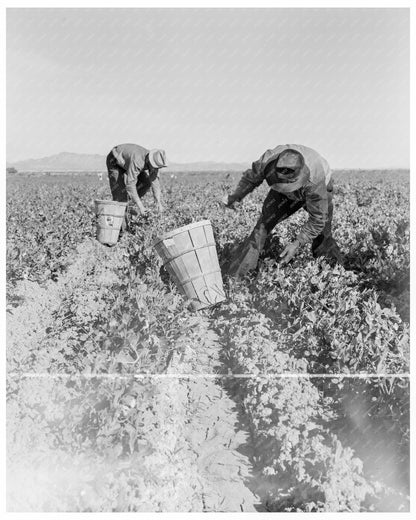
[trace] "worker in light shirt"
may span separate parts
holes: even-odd
[[[245,242],[240,255],[231,262],[230,275],[242,275],[256,267],[267,237],[275,226],[301,208],[307,211],[309,218],[299,231],[294,241],[286,245],[281,255],[282,264],[286,264],[294,257],[300,245],[311,242],[313,257],[323,256],[341,263],[343,260],[340,250],[332,235],[333,202],[332,197],[333,185],[330,168],[326,160],[314,150],[303,145],[287,144],[268,150],[256,161],[252,164],[252,168],[244,172],[235,192],[224,197],[223,202],[230,209],[265,180],[271,188],[263,204],[262,212],[252,232]]]
[[[144,215],[146,210],[141,199],[151,188],[159,212],[163,211],[159,175],[159,170],[167,166],[165,151],[160,149],[149,150],[141,146],[134,144],[121,144],[114,147],[108,155],[106,161],[111,192],[114,200],[121,202],[127,202],[129,197],[134,202],[140,215]]]

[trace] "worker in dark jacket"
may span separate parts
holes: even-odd
[[[129,197],[135,203],[140,214],[144,215],[146,211],[141,199],[148,191],[151,187],[158,211],[163,211],[160,185],[158,173],[159,169],[167,166],[165,151],[158,149],[149,150],[136,144],[121,144],[114,147],[108,155],[106,160],[111,192],[114,200],[121,202],[127,202]]]
[[[234,193],[226,196],[223,201],[226,206],[231,208],[265,180],[271,188],[264,202],[261,215],[251,234],[245,242],[239,257],[234,259],[230,267],[230,274],[241,275],[256,267],[260,255],[264,248],[267,236],[275,226],[301,208],[305,209],[309,215],[309,219],[302,227],[293,242],[286,245],[281,255],[282,263],[285,264],[293,258],[300,245],[311,242],[313,257],[324,256],[342,263],[342,255],[333,237],[331,228],[333,212],[332,192],[333,186],[330,169],[327,161],[312,149],[302,145],[291,145],[280,145],[271,150],[267,150],[243,175]]]

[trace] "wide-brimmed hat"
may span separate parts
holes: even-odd
[[[310,172],[308,167],[306,166],[303,155],[296,150],[288,149],[281,153],[275,163],[275,172],[289,170],[293,172],[295,176],[292,182],[283,183],[279,182],[271,185],[272,189],[281,193],[289,193],[297,190],[304,186],[308,181]]]
[[[160,168],[167,167],[167,163],[165,151],[161,149],[153,149],[148,152],[149,162],[153,168],[159,169]]]

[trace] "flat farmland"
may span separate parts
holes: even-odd
[[[241,175],[237,173],[164,173],[161,178],[165,212],[156,216],[151,195],[143,199],[151,214],[146,220],[133,216],[132,230],[112,249],[95,241],[94,199],[111,198],[107,180],[92,174],[63,175],[19,174],[7,178],[7,401],[8,509],[18,511],[409,511],[409,171],[336,171],[335,176],[333,233],[345,257],[345,267],[331,267],[324,259],[314,260],[306,245],[288,266],[279,265],[279,254],[307,216],[303,210],[277,226],[256,272],[239,281],[226,276],[231,250],[245,238],[255,223],[268,189],[262,185],[234,211],[223,208],[219,202],[223,194],[232,190]],[[193,313],[165,272],[152,245],[159,234],[207,218],[213,226],[227,299],[222,305]]]

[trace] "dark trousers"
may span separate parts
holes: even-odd
[[[107,166],[110,188],[113,200],[120,202],[128,202],[128,195],[125,183],[125,169],[119,166],[112,152],[110,152],[106,159],[106,166]],[[139,175],[136,184],[136,189],[139,196],[140,197],[144,196],[149,190],[152,183],[150,177],[144,174],[145,173]],[[127,211],[121,228],[122,232],[127,230],[129,226],[129,213]]]
[[[230,274],[243,275],[248,271],[256,267],[260,255],[263,251],[270,234],[274,227],[300,209],[305,207],[305,201],[293,201],[284,195],[274,190],[270,190],[263,204],[261,215],[251,233],[242,246],[235,252],[235,258],[230,267]],[[337,244],[332,236],[332,224],[333,210],[332,189],[328,191],[328,217],[323,230],[312,242],[312,253],[314,257],[324,256],[329,259],[333,259],[342,264],[343,260],[342,255]]]
[[[110,152],[107,157],[106,162],[108,173],[110,188],[113,200],[120,202],[128,202],[128,197],[126,189],[124,176],[125,170],[117,164],[116,160],[112,152]]]
[[[283,221],[301,208],[305,208],[305,202],[301,201],[294,201],[282,194],[274,190],[270,190],[264,202],[261,215],[254,229],[259,229],[263,227],[268,235],[276,225]],[[332,236],[333,200],[332,190],[327,192],[328,198],[328,215],[323,231],[312,241],[312,252],[314,257],[320,256],[326,253],[331,241],[335,242]]]
[[[107,157],[106,162],[108,173],[110,188],[112,194],[113,200],[121,202],[128,202],[128,196],[125,183],[125,170],[117,164],[116,160],[112,152],[110,152]],[[138,177],[136,184],[136,189],[139,197],[143,197],[150,189],[152,182],[152,178],[143,172]]]

